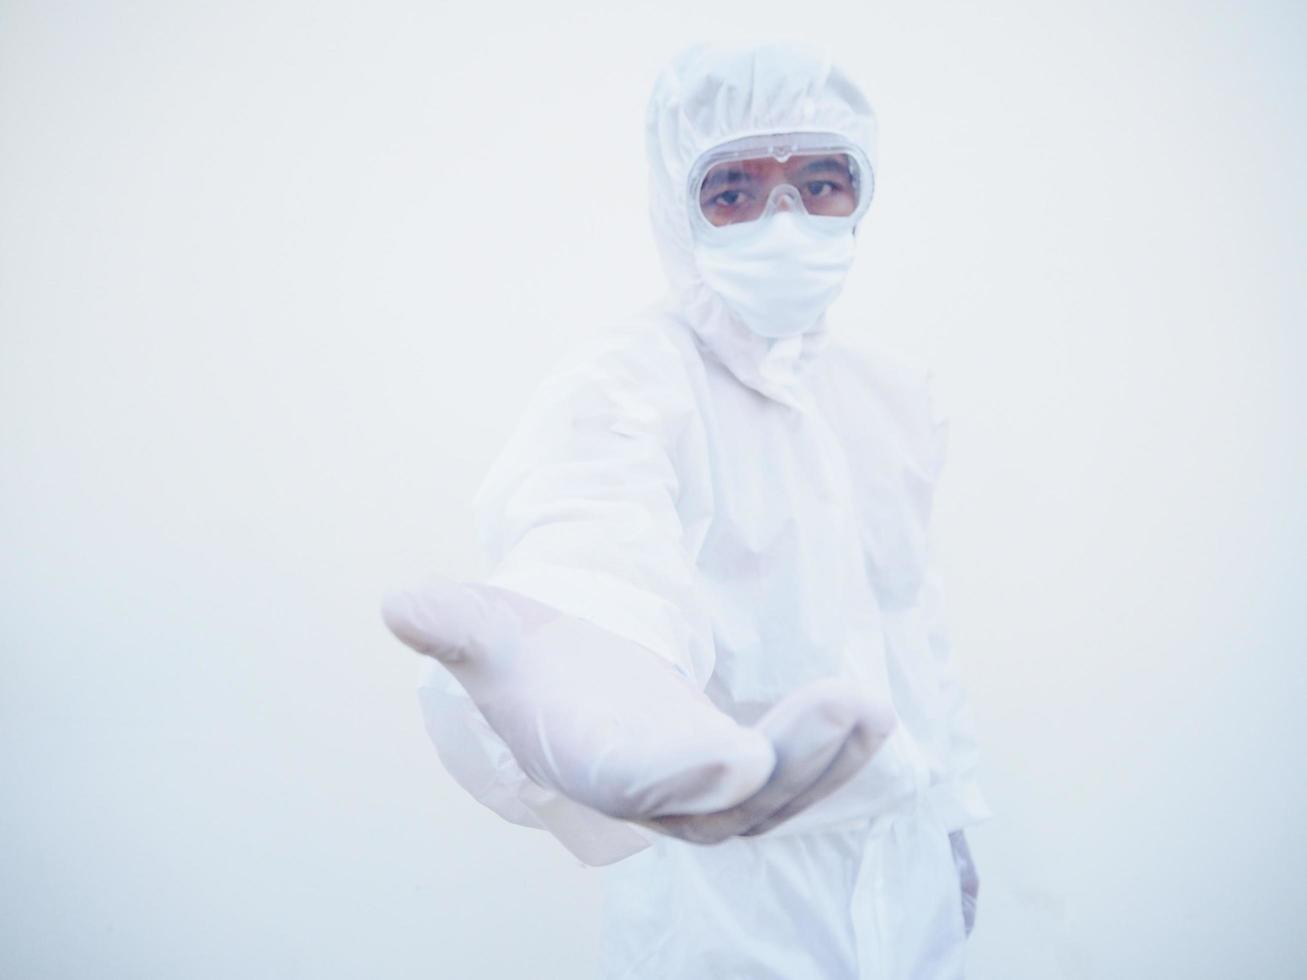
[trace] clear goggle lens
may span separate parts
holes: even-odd
[[[817,134],[792,134],[749,139],[722,146],[702,157],[691,174],[691,207],[697,231],[711,235],[711,229],[757,221],[779,210],[791,210],[815,217],[843,219],[837,223],[853,226],[869,205],[873,186],[872,172],[863,154],[847,142]]]

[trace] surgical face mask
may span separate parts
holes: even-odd
[[[773,339],[808,331],[839,293],[854,255],[853,229],[870,204],[874,180],[869,162],[860,149],[831,133],[763,134],[732,141],[703,154],[691,169],[688,188],[695,259],[702,278],[753,332]]]
[[[812,328],[841,290],[854,256],[854,237],[851,229],[814,227],[810,218],[806,220],[792,211],[782,211],[753,223],[729,230],[745,234],[722,236],[710,242],[697,242],[694,257],[703,280],[752,331],[768,338],[781,338],[802,333]]]

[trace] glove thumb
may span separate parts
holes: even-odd
[[[464,670],[490,665],[513,654],[520,644],[520,622],[509,605],[485,590],[437,576],[416,589],[389,591],[383,599],[381,610],[383,620],[394,635],[413,650],[436,659],[451,669]]]

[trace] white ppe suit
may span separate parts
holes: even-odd
[[[963,975],[964,904],[948,835],[991,816],[975,779],[977,748],[960,680],[942,627],[939,586],[928,543],[932,498],[943,460],[944,432],[923,374],[888,356],[866,354],[838,344],[824,315],[805,332],[776,338],[750,330],[699,275],[687,209],[687,174],[703,152],[726,142],[759,133],[817,131],[845,136],[874,160],[875,120],[860,92],[822,57],[788,44],[736,49],[704,45],[685,52],[658,79],[647,117],[654,229],[673,288],[665,304],[574,352],[538,389],[519,428],[487,477],[477,497],[477,527],[492,568],[487,581],[594,624],[666,658],[728,715],[748,725],[799,686],[823,678],[842,678],[892,703],[899,724],[868,765],[838,791],[770,832],[707,846],[690,844],[597,812],[531,781],[447,670],[434,664],[420,694],[428,729],[450,773],[472,794],[510,821],[547,829],[587,864],[605,865],[606,917],[602,957],[604,977],[952,980]]]

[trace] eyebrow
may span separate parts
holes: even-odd
[[[708,175],[700,186],[700,194],[724,185],[746,183],[756,180],[754,175],[745,170],[737,168],[724,170],[714,170]],[[850,165],[842,161],[837,157],[832,156],[810,161],[797,170],[799,175],[809,175],[833,172],[845,177],[852,179],[852,171]]]
[[[850,166],[840,161],[835,157],[827,157],[806,163],[797,173],[805,175],[833,171],[845,176],[852,177],[852,172]]]

